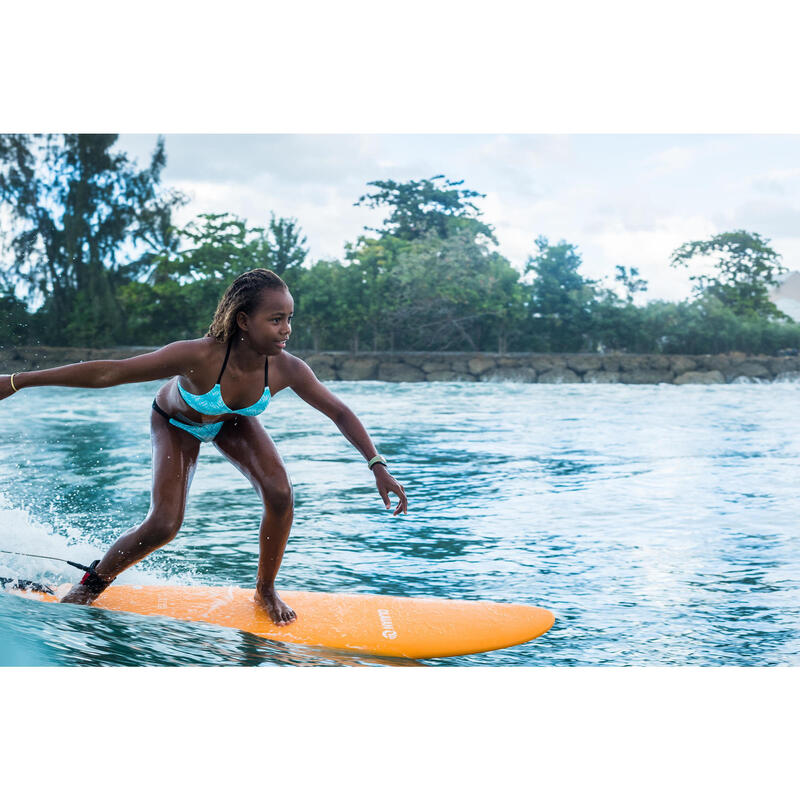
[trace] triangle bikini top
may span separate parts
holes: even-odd
[[[231,413],[252,416],[260,415],[267,407],[270,401],[270,393],[268,385],[268,357],[265,361],[264,381],[265,385],[264,391],[260,399],[251,406],[241,409],[231,409],[225,403],[221,394],[221,379],[230,354],[233,338],[230,337],[224,361],[215,385],[209,392],[201,395],[195,395],[185,390],[178,379],[178,388],[186,404],[203,415],[219,415]]]

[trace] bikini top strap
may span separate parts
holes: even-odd
[[[223,373],[227,364],[231,349],[232,345],[233,338],[232,335],[229,339],[228,346],[224,360],[219,375],[217,379],[216,384],[220,384]]]
[[[265,389],[268,389],[268,357],[269,356],[265,357],[265,376],[264,381]]]

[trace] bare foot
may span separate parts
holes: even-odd
[[[59,602],[63,603],[82,604],[86,605],[90,604],[99,597],[100,592],[92,591],[86,586],[81,584],[75,584]]]
[[[297,619],[296,612],[280,599],[274,588],[258,588],[255,593],[254,598],[257,603],[268,612],[274,624],[281,626],[289,625]]]

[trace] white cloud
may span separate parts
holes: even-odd
[[[252,225],[267,225],[271,210],[281,217],[296,217],[306,236],[311,260],[343,258],[345,241],[353,241],[362,233],[365,226],[378,227],[382,219],[381,211],[353,206],[353,197],[337,186],[325,186],[313,188],[299,186],[288,195],[277,187],[272,187],[259,183],[248,185],[202,181],[182,181],[175,186],[191,197],[192,201],[180,211],[176,218],[177,224],[185,224],[199,214],[229,212],[245,219]]]
[[[594,278],[613,273],[616,264],[638,267],[650,284],[650,297],[684,299],[691,289],[687,276],[668,267],[670,253],[683,243],[741,226],[771,238],[788,266],[800,264],[800,236],[796,233],[800,200],[800,168],[794,168],[800,137],[736,136],[672,136],[395,135],[329,136],[324,135],[168,136],[166,140],[168,164],[163,181],[193,193],[194,201],[182,213],[186,219],[202,211],[231,211],[258,225],[266,222],[269,212],[296,217],[307,236],[311,259],[341,257],[345,241],[353,241],[367,226],[378,227],[385,211],[353,207],[369,180],[423,178],[442,173],[487,196],[477,202],[485,221],[495,227],[500,252],[519,268],[534,249],[534,239],[541,234],[553,242],[563,239],[577,246],[584,259],[584,273]],[[128,137],[120,139],[121,147],[147,155],[156,137]]]
[[[612,224],[605,230],[592,235],[586,245],[587,259],[587,274],[597,279],[604,275],[613,276],[615,265],[621,265],[638,268],[642,278],[648,281],[647,297],[677,301],[688,297],[692,289],[690,275],[702,273],[707,266],[696,262],[692,269],[677,269],[670,266],[670,261],[673,251],[687,241],[708,238],[716,233],[713,222],[701,216],[689,217],[666,217],[658,219],[651,230],[631,230],[620,223]]]
[[[720,229],[724,230],[743,229],[772,238],[776,236],[791,237],[800,237],[800,209],[786,201],[756,198],[747,200],[731,210],[714,214],[713,218]]]
[[[663,174],[685,169],[693,163],[698,155],[698,148],[689,146],[672,146],[649,157],[645,161],[645,166],[649,168],[653,174]]]
[[[722,158],[731,157],[742,147],[744,137],[730,136],[714,136],[710,137],[689,137],[689,142],[672,145],[645,157],[642,161],[643,172],[651,177],[661,177],[686,171],[691,167],[697,170],[718,161]],[[680,141],[681,137],[674,137]]]

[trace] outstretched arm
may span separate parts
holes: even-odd
[[[300,359],[295,359],[292,363],[290,386],[303,400],[326,415],[334,422],[345,437],[364,457],[368,461],[377,455],[377,451],[362,423],[347,405],[326,388],[316,377],[310,367]],[[407,499],[403,488],[389,472],[385,465],[375,464],[372,468],[375,475],[376,485],[387,509],[390,508],[389,492],[396,494],[399,500],[393,515],[407,512]]]
[[[0,376],[0,400],[22,389],[37,386],[65,386],[91,388],[103,388],[126,383],[141,382],[165,378],[185,372],[193,365],[198,353],[197,342],[191,340],[172,343],[156,351],[127,359],[90,361],[42,370],[14,373],[12,388],[11,375]]]

